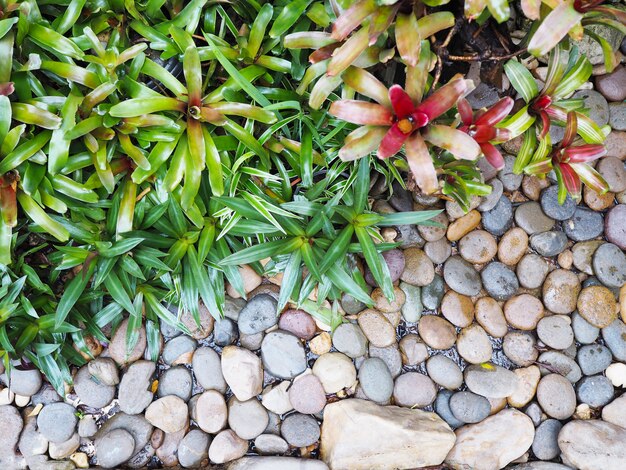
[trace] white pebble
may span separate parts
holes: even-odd
[[[612,363],[606,370],[606,376],[612,383],[616,387],[626,387],[626,364],[622,363]]]

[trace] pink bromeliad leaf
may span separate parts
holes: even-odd
[[[476,119],[475,124],[478,125],[492,126],[503,120],[511,111],[514,105],[514,100],[508,96],[499,101],[479,117]]]
[[[429,194],[435,192],[438,188],[437,174],[430,154],[422,136],[418,133],[413,133],[406,141],[405,151],[408,164],[412,174],[417,184],[424,193]]]
[[[565,186],[568,192],[574,199],[579,200],[581,196],[582,184],[580,179],[576,173],[573,169],[569,164],[559,164],[558,167],[561,173],[562,179]]]
[[[422,131],[423,138],[435,146],[447,150],[457,158],[469,160],[476,160],[481,153],[481,149],[479,145],[474,139],[464,132],[460,130],[451,127],[440,125],[431,125]]]
[[[378,149],[377,156],[382,159],[387,158],[395,154],[399,151],[410,134],[402,131],[397,123],[391,126],[382,140]]]
[[[504,159],[500,151],[492,144],[488,142],[483,142],[485,143],[480,143],[480,147],[485,157],[490,164],[497,170],[503,169],[505,164]]]
[[[391,126],[393,120],[393,116],[390,110],[379,104],[355,100],[339,100],[332,103],[329,112],[334,116],[351,123],[365,125]]]
[[[339,157],[344,161],[352,161],[367,155],[378,148],[383,138],[388,131],[388,127],[374,126],[362,126],[353,131],[345,138],[344,145],[339,152]]]
[[[464,97],[458,101],[457,106],[461,119],[462,123],[466,126],[472,125],[474,120],[473,111],[471,106],[468,101]]]
[[[398,119],[403,119],[409,116],[414,112],[416,108],[410,97],[400,85],[393,85],[389,90],[389,96],[393,109],[394,113]]]
[[[581,181],[598,193],[601,194],[608,192],[609,186],[605,179],[594,169],[589,165],[581,163],[572,163],[569,165]]]
[[[432,121],[452,108],[459,100],[473,89],[473,81],[461,78],[457,78],[452,80],[445,85],[435,91],[418,105],[415,110],[424,114]]]
[[[577,116],[575,112],[569,112],[567,116],[567,121],[565,129],[565,133],[560,145],[563,147],[569,147],[572,143],[577,135],[578,121]]]
[[[566,162],[573,163],[587,163],[595,160],[607,154],[606,148],[602,145],[598,144],[583,144],[585,145],[573,146],[569,146],[562,151]]]

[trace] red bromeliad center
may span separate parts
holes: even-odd
[[[408,135],[414,131],[418,129],[426,126],[430,121],[427,115],[419,112],[415,112],[403,118],[397,117],[397,124],[398,128],[403,134]]]
[[[532,109],[536,110],[537,111],[542,111],[548,108],[552,103],[552,98],[547,95],[543,95],[534,100],[532,104]]]

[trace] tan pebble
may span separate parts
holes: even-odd
[[[481,220],[481,214],[476,210],[469,211],[469,213],[458,219],[449,226],[447,232],[447,238],[451,241],[458,241],[465,235],[478,226]]]
[[[165,436],[165,432],[158,428],[155,428],[152,433],[150,440],[150,445],[155,449],[156,449],[160,448],[163,443]],[[192,416],[193,419],[196,419],[196,416]]]
[[[422,342],[418,335],[412,334],[408,334],[401,339],[399,343],[399,348],[401,355],[403,364],[408,365],[416,365],[425,361],[429,356],[428,350],[426,344]]]
[[[454,291],[450,290],[444,295],[441,304],[441,311],[444,317],[454,325],[462,328],[470,325],[474,318],[474,306],[470,297],[465,296]]]
[[[490,361],[493,352],[490,340],[485,331],[479,324],[474,324],[462,329],[457,340],[457,349],[460,356],[469,363],[474,364],[478,364]]]
[[[498,259],[503,263],[510,266],[517,264],[526,253],[528,246],[528,236],[526,232],[517,226],[505,233],[501,239],[498,248]]]
[[[79,468],[90,468],[87,454],[86,454],[82,452],[75,452],[77,453],[73,453],[70,457],[70,460]]]
[[[402,319],[402,315],[400,311],[395,311],[393,312],[381,312],[384,317],[392,324],[394,328],[398,327]]]
[[[103,351],[103,347],[97,339],[90,335],[86,335],[83,339],[85,344],[91,355],[88,354],[80,348],[74,343],[74,349],[86,360],[90,360],[94,357],[98,357]]]
[[[475,264],[483,264],[492,260],[497,252],[497,244],[495,238],[489,233],[483,230],[474,230],[463,237],[459,242],[459,252],[464,259],[469,262]]]
[[[371,297],[375,304],[375,308],[381,312],[385,313],[398,312],[402,307],[406,301],[406,296],[403,290],[398,287],[394,287],[394,291],[395,299],[391,301],[386,298],[381,288],[374,289],[371,295]]]
[[[262,279],[251,267],[247,265],[243,265],[238,268],[241,277],[243,281],[243,285],[244,291],[248,294],[261,285]],[[241,297],[240,293],[235,290],[231,285],[227,285],[227,293],[230,297],[235,298],[239,298]]]
[[[381,234],[385,242],[391,243],[394,242],[397,236],[397,232],[396,229],[389,227],[385,227],[381,232]]]
[[[311,352],[316,355],[321,355],[329,352],[332,346],[332,340],[331,335],[327,332],[323,332],[316,336],[309,341],[309,347]]]
[[[622,320],[622,321],[626,322],[626,284],[624,284],[621,288],[619,293],[620,313]]]
[[[513,371],[516,375],[518,379],[516,391],[510,396],[507,399],[509,405],[516,408],[521,408],[528,404],[533,398],[536,392],[537,386],[541,377],[540,371],[538,367],[534,365],[528,367],[516,369]]]
[[[512,326],[517,329],[529,331],[535,329],[539,320],[544,317],[545,313],[543,305],[539,299],[529,294],[523,294],[510,298],[504,305],[504,312],[507,322]]]
[[[576,408],[574,415],[573,415],[575,419],[584,420],[588,420],[593,418],[593,414],[591,409],[589,405],[585,403],[580,403]]]
[[[358,323],[371,344],[377,347],[385,347],[389,346],[395,342],[395,328],[381,313],[371,309],[367,309],[360,313],[358,317]]]
[[[613,294],[609,289],[603,286],[591,286],[583,289],[580,293],[577,303],[577,307],[580,314],[586,320],[593,325],[599,328],[603,328],[609,325],[615,320],[617,307]]]
[[[439,240],[445,236],[447,228],[449,223],[448,218],[446,214],[442,212],[432,219],[433,221],[439,223],[443,227],[420,225],[418,226],[418,230],[423,239],[429,242],[433,242]]]
[[[507,399],[505,398],[492,398],[486,397],[490,404],[491,409],[490,411],[490,415],[493,415],[504,409],[507,404]]]
[[[570,269],[573,263],[573,254],[571,250],[566,250],[561,253],[557,256],[557,261],[561,268],[566,269]]]
[[[542,190],[546,188],[550,185],[549,181],[545,178],[542,179],[535,176],[524,176],[522,183],[522,189],[525,195],[530,199],[535,201],[539,200],[540,196]]]
[[[444,318],[436,315],[423,315],[418,324],[418,332],[423,341],[429,346],[434,349],[448,349],[453,346],[456,341],[456,331],[453,325]]]
[[[413,247],[404,250],[405,262],[405,267],[400,279],[409,284],[416,286],[425,286],[429,284],[433,281],[435,274],[433,262],[428,257],[421,249]]]
[[[14,398],[15,405],[19,407],[23,407],[27,406],[30,402],[31,398],[30,396],[24,396],[16,394]]]
[[[615,387],[626,387],[626,364],[619,362],[617,362],[612,364],[606,369],[605,374],[606,376],[611,382]]]
[[[496,338],[500,338],[505,336],[508,330],[508,327],[500,304],[495,299],[488,297],[482,297],[476,301],[475,308],[475,316],[478,323],[492,336]]]
[[[558,269],[549,273],[543,285],[543,302],[545,307],[552,312],[564,314],[570,313],[576,309],[576,302],[581,288],[579,279],[575,273],[562,269]]]
[[[604,194],[599,194],[595,191],[586,186],[585,185],[583,193],[584,194],[583,198],[586,204],[593,210],[597,211],[601,211],[607,209],[612,206],[615,198],[615,194],[611,192],[608,192]]]
[[[0,405],[8,405],[12,403],[13,403],[15,397],[14,393],[10,391],[8,387],[4,388],[5,389],[0,390]]]

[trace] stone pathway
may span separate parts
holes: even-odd
[[[8,385],[6,374],[0,376],[0,421],[0,469],[143,468],[162,467],[297,470],[402,468],[444,465],[454,469],[583,470],[626,469],[626,220],[626,132],[617,126],[608,141],[609,155],[596,166],[613,190],[607,197],[586,190],[580,206],[569,200],[559,207],[554,182],[510,173],[513,157],[507,157],[507,168],[490,176],[495,194],[473,201],[471,211],[465,215],[456,204],[416,199],[398,187],[389,201],[377,200],[373,208],[378,212],[441,207],[440,227],[399,227],[383,233],[388,240],[400,241],[400,247],[383,254],[397,286],[395,302],[386,300],[367,271],[374,307],[370,308],[345,295],[340,304],[345,322],[333,331],[303,311],[290,307],[279,318],[275,315],[280,279],[263,280],[250,269],[244,269],[249,300],[227,297],[226,318],[216,323],[202,307],[200,328],[188,314],[182,320],[193,332],[191,337],[162,325],[163,346],[158,364],[147,359],[145,330],[132,352],[125,349],[125,321],[114,334],[107,348],[96,348],[97,359],[74,372],[74,385],[63,400],[35,370],[15,370]],[[585,90],[584,98],[596,102],[595,109],[607,109],[607,119],[619,124],[623,106],[605,100],[624,100],[626,73],[621,65],[613,74],[596,79],[598,91]],[[505,148],[514,153],[515,141]]]

